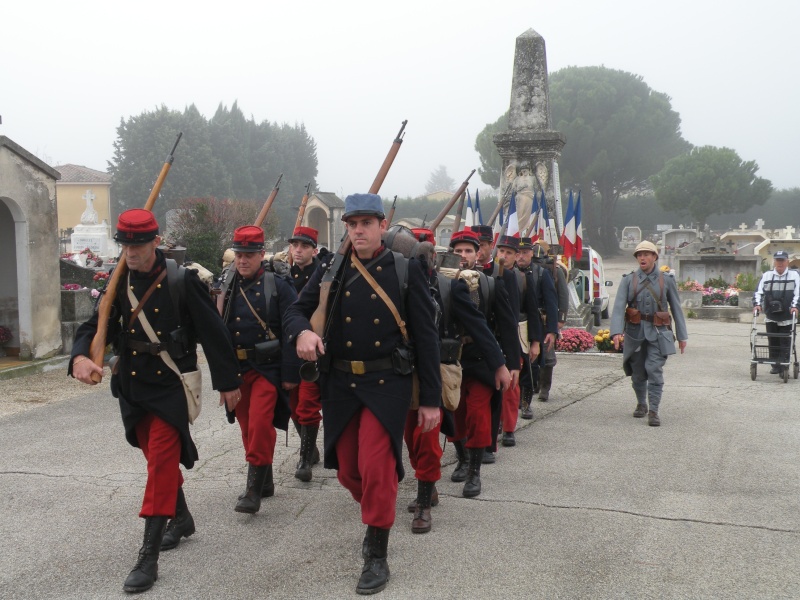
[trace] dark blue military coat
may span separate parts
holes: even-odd
[[[267,333],[256,318],[242,295],[243,290],[259,318],[267,324],[270,332],[280,341],[282,352],[279,360],[266,364],[258,364],[252,356],[239,361],[239,368],[241,373],[254,370],[267,379],[278,390],[278,399],[276,403],[273,425],[282,430],[287,430],[290,414],[288,394],[281,386],[282,382],[299,383],[299,368],[302,363],[283,332],[282,321],[288,307],[298,298],[291,282],[274,273],[267,273],[263,266],[253,278],[245,279],[236,274],[232,283],[232,291],[228,296],[223,314],[235,349],[253,349],[256,344],[270,340]],[[270,299],[266,298],[264,278],[273,275],[275,283],[274,293]]]
[[[134,426],[149,412],[177,428],[181,438],[181,464],[190,469],[199,455],[189,433],[187,402],[183,386],[177,375],[164,363],[160,356],[134,351],[125,347],[125,338],[141,342],[150,342],[138,319],[128,328],[128,322],[132,309],[126,292],[127,278],[123,278],[118,289],[108,328],[107,343],[113,343],[120,351],[118,373],[111,378],[111,392],[118,398],[127,440],[133,447],[139,447]],[[199,280],[195,271],[186,269],[185,304],[182,308],[181,323],[202,345],[208,362],[214,389],[224,391],[236,389],[241,383],[238,366],[227,331],[208,293],[208,287]],[[166,342],[178,325],[166,277],[148,300],[143,310],[161,342]],[[141,299],[156,278],[166,266],[164,255],[159,250],[153,270],[147,274],[130,270],[130,283],[137,298]],[[89,355],[89,349],[97,328],[97,312],[87,322],[81,325],[76,333],[68,373],[72,374],[72,358],[79,355]],[[197,354],[194,350],[184,358],[175,361],[181,373],[197,369]]]
[[[373,413],[389,434],[396,459],[398,478],[403,479],[402,442],[406,416],[411,404],[412,379],[410,375],[399,375],[390,368],[358,375],[331,368],[320,377],[324,428],[325,468],[339,468],[334,444],[354,415],[365,406]],[[344,286],[332,314],[326,352],[332,360],[372,361],[391,357],[394,349],[403,343],[400,330],[389,308],[350,262],[345,267],[343,273]],[[408,261],[405,307],[407,328],[415,348],[415,366],[420,386],[420,406],[439,407],[441,400],[441,380],[439,368],[439,341],[434,319],[434,309],[423,268],[414,258]],[[319,268],[304,288],[297,301],[286,313],[284,328],[292,341],[303,330],[311,329],[309,319],[319,303],[320,282],[324,269]],[[361,261],[400,311],[400,287],[393,252],[383,250],[373,261]]]

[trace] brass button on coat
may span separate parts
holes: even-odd
[[[346,316],[346,320],[345,318],[346,323],[350,323],[352,319],[348,316],[347,318]]]
[[[352,347],[352,343],[351,341],[347,341],[346,343],[346,347]]]

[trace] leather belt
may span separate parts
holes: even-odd
[[[238,359],[241,360],[255,359],[255,350],[252,348],[248,349],[244,349],[238,348],[240,349],[236,349],[236,354]]]
[[[392,359],[390,357],[371,361],[350,361],[334,359],[331,364],[335,369],[346,372],[361,375],[370,372],[392,369],[393,365]]]
[[[126,343],[127,348],[132,351],[148,353],[152,355],[158,355],[163,351],[167,351],[167,345],[164,343],[155,343],[132,340],[128,340]]]

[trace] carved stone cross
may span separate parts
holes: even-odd
[[[755,227],[758,231],[759,230],[763,229],[764,224],[764,220],[760,218],[755,221]]]
[[[792,239],[793,237],[793,233],[795,232],[795,228],[791,226],[788,226],[784,228],[785,235],[785,239]]]
[[[86,202],[86,208],[81,217],[81,225],[96,225],[98,222],[98,214],[93,207],[93,202],[96,197],[94,193],[88,188],[82,197]]]
[[[739,228],[741,231],[745,231],[749,228],[748,227],[746,223],[742,223],[739,227]]]

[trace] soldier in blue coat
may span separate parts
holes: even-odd
[[[289,343],[282,331],[282,319],[287,309],[297,298],[294,286],[290,281],[270,271],[264,263],[264,233],[261,227],[251,225],[237,228],[233,235],[234,264],[235,274],[228,290],[224,290],[223,319],[226,324],[235,348],[243,381],[241,399],[232,408],[240,427],[248,470],[245,492],[239,497],[234,511],[253,514],[259,511],[262,497],[271,497],[274,493],[272,464],[277,436],[276,428],[287,430],[290,412],[287,392],[298,386],[300,362],[291,348],[283,348]]]
[[[681,353],[685,351],[688,335],[674,278],[663,274],[656,266],[659,251],[652,242],[643,241],[636,247],[634,254],[639,264],[639,269],[623,277],[614,305],[611,323],[611,336],[617,349],[623,343],[623,368],[626,375],[631,376],[637,402],[633,416],[637,418],[648,417],[648,424],[655,427],[660,426],[659,410],[663,386],[663,368],[669,355],[676,354],[675,343],[676,336]],[[675,335],[672,329],[672,320],[675,325]]]
[[[113,343],[117,357],[110,384],[112,395],[118,399],[126,437],[130,444],[141,449],[147,462],[147,477],[140,515],[145,521],[144,540],[137,563],[123,585],[124,592],[137,593],[150,589],[157,578],[159,552],[176,547],[181,539],[195,533],[195,522],[186,505],[180,463],[190,470],[199,456],[190,433],[187,400],[181,381],[161,356],[166,351],[181,373],[197,370],[196,341],[201,342],[210,369],[213,387],[220,390],[220,403],[234,404],[238,399],[241,380],[229,337],[208,294],[208,289],[191,270],[182,271],[157,248],[160,242],[158,223],[150,211],[132,208],[119,216],[115,238],[120,244],[129,272],[119,283],[108,324],[107,343]],[[76,333],[68,373],[82,382],[93,385],[92,374],[102,375],[102,369],[88,358],[90,346],[99,326],[96,312]],[[153,343],[143,328],[145,318],[159,341]],[[173,270],[183,279],[166,276]]]
[[[424,430],[431,430],[440,420],[441,379],[439,369],[439,342],[434,308],[423,267],[414,259],[408,260],[384,247],[381,237],[387,226],[380,197],[374,194],[357,194],[346,197],[343,218],[353,248],[345,257],[337,254],[333,261],[344,260],[337,301],[331,293],[328,302],[328,334],[325,342],[312,330],[309,319],[320,303],[320,284],[323,268],[315,273],[285,317],[285,330],[295,342],[298,356],[308,361],[320,360],[324,434],[324,466],[338,470],[338,480],[361,506],[362,522],[368,526],[363,551],[365,562],[356,591],[361,594],[372,594],[385,588],[390,573],[386,562],[389,532],[394,522],[398,482],[403,477],[402,444],[405,419],[411,404],[413,367],[419,379],[419,420]],[[362,267],[375,282],[370,282],[358,268]],[[413,352],[408,352],[407,336],[413,344]],[[386,295],[394,307],[389,306],[380,292]],[[401,315],[399,324],[392,307]]]

